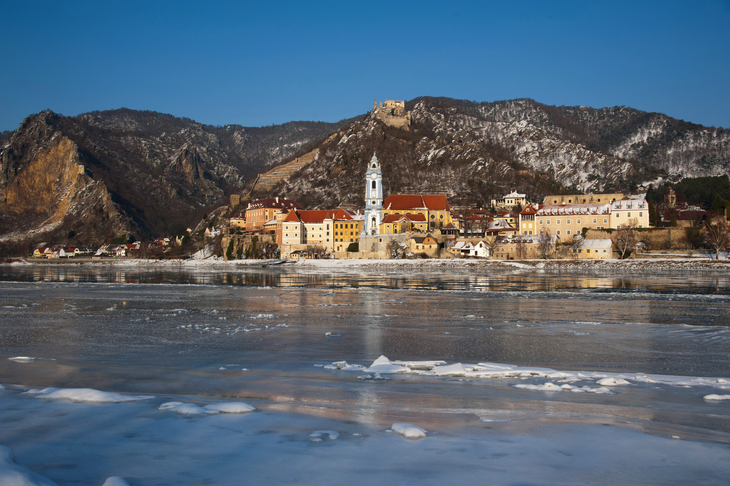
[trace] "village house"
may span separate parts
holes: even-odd
[[[503,221],[509,223],[510,226],[517,228],[519,221],[519,214],[516,212],[503,210],[496,213],[498,214],[493,217],[493,221]]]
[[[479,242],[463,241],[457,242],[452,248],[452,253],[458,253],[465,257],[488,258],[490,255],[490,248],[485,242],[480,240]]]
[[[408,240],[407,242],[410,252],[414,254],[424,253],[430,257],[432,257],[436,255],[439,249],[439,244],[435,238],[429,234],[423,237],[414,237]]]
[[[501,260],[510,260],[533,259],[542,258],[540,245],[546,245],[545,252],[549,254],[554,254],[558,241],[557,235],[550,235],[548,240],[543,241],[542,238],[548,238],[547,235],[534,235],[530,236],[520,235],[515,235],[510,237],[501,238],[496,241],[492,249],[491,258]]]
[[[648,203],[643,199],[628,199],[618,200],[611,203],[611,215],[609,228],[619,229],[622,225],[633,224],[639,228],[649,228],[649,218]]]
[[[491,206],[495,208],[500,209],[512,210],[516,208],[516,207],[523,208],[527,203],[526,195],[518,193],[514,190],[509,194],[505,195],[502,199],[495,199],[491,200]]]
[[[244,215],[238,214],[230,218],[229,223],[229,227],[232,232],[236,232],[237,231],[246,229],[246,221]]]
[[[584,239],[580,238],[570,249],[570,254],[572,258],[583,259],[609,259],[613,257],[613,244],[611,239]]]
[[[295,201],[277,197],[275,198],[262,199],[250,202],[245,212],[245,227],[247,231],[257,231],[263,229],[264,224],[275,218],[275,214],[279,212],[283,209],[294,209],[301,210],[301,208]]]
[[[536,226],[536,220],[537,210],[529,204],[519,213],[518,233],[522,235],[533,235],[538,234]]]

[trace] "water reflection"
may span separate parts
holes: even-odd
[[[148,284],[203,284],[268,287],[353,288],[407,289],[418,290],[517,291],[541,292],[611,291],[673,293],[730,293],[730,275],[720,275],[716,272],[682,271],[647,273],[638,272],[630,274],[607,270],[573,273],[557,271],[460,268],[456,269],[412,269],[390,268],[374,270],[368,269],[346,272],[313,270],[288,267],[266,268],[257,267],[192,269],[183,267],[147,268],[122,268],[111,266],[54,265],[34,265],[30,266],[0,266],[0,281]]]

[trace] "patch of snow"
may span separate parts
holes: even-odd
[[[103,484],[102,486],[130,486],[128,482],[122,478],[120,477],[113,476],[108,478],[107,479]]]
[[[7,486],[57,486],[55,483],[43,477],[16,463],[13,451],[4,445],[0,445],[0,485]]]
[[[340,435],[339,432],[332,430],[319,430],[312,432],[309,436],[310,439],[320,439],[326,436],[328,439],[333,441],[338,439]]]
[[[603,378],[595,382],[599,385],[604,386],[618,386],[627,385],[630,383],[629,382],[623,379],[609,378]]]
[[[257,408],[245,402],[222,402],[220,403],[207,405],[202,408],[207,414],[224,413],[234,414],[247,413],[257,411]]]
[[[408,439],[420,439],[425,438],[427,434],[426,430],[408,423],[393,423],[389,431],[399,434]]]
[[[713,401],[717,401],[730,400],[730,395],[729,395],[708,394],[710,395],[703,396],[704,400]]]
[[[53,387],[48,387],[41,390],[32,389],[23,393],[33,395],[35,399],[68,400],[73,402],[92,403],[121,403],[148,400],[155,398],[154,396],[142,396],[124,395],[112,392],[105,392],[93,389],[86,388],[70,389],[61,389]]]
[[[11,357],[7,359],[9,360],[21,363],[28,363],[32,362],[36,360],[36,358],[32,357],[19,356],[17,357]]]

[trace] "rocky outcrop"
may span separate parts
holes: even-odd
[[[47,140],[42,140],[33,147],[34,140],[25,140],[20,137],[4,147],[2,154],[2,178],[0,208],[1,233],[0,241],[11,239],[55,240],[62,242],[70,236],[83,243],[93,242],[106,233],[112,237],[132,232],[133,226],[114,203],[104,183],[93,179],[87,172],[77,145],[57,132]],[[18,147],[27,150],[27,156],[18,158],[13,157]]]

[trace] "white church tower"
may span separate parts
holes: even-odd
[[[378,234],[382,218],[382,205],[383,201],[382,180],[382,172],[377,158],[374,154],[368,166],[366,174],[365,209],[363,230],[361,236],[370,236]]]

